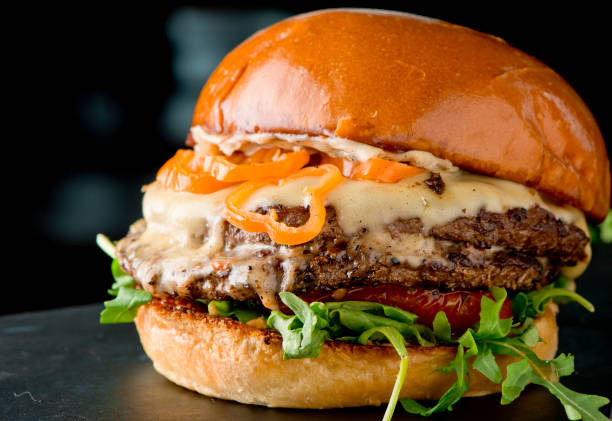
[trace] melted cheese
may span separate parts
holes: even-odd
[[[162,188],[156,182],[146,188],[143,200],[143,215],[147,223],[147,228],[142,237],[143,242],[149,240],[156,241],[155,238],[147,238],[157,236],[165,239],[168,247],[189,248],[198,247],[203,254],[211,255],[223,248],[223,226],[225,222],[222,216],[225,198],[234,188],[224,189],[211,194],[202,195],[183,192],[176,192]],[[206,234],[208,240],[202,246],[202,240]]]
[[[458,218],[475,216],[483,209],[501,214],[512,208],[542,207],[564,222],[578,226],[589,235],[583,212],[570,206],[557,206],[549,202],[536,191],[516,183],[461,171],[448,161],[437,158],[430,153],[417,151],[395,154],[367,145],[340,138],[313,138],[301,135],[281,135],[275,134],[241,135],[225,138],[208,135],[196,127],[191,130],[197,142],[214,142],[226,153],[239,149],[247,153],[255,148],[278,146],[286,149],[309,147],[335,156],[360,160],[378,157],[406,162],[440,174],[446,186],[440,196],[426,186],[427,172],[390,184],[365,181],[346,180],[327,196],[325,205],[334,207],[339,225],[346,235],[355,235],[352,247],[360,243],[381,251],[380,257],[389,252],[402,263],[416,268],[425,260],[440,259],[439,241],[416,234],[392,240],[386,226],[399,219],[420,218],[426,234],[431,227],[448,223]],[[224,200],[236,187],[204,195],[164,190],[157,182],[146,187],[143,203],[143,213],[147,226],[133,247],[129,259],[137,261],[135,277],[140,280],[144,288],[154,293],[176,293],[189,296],[189,289],[195,279],[206,279],[203,288],[234,296],[247,289],[254,291],[268,308],[277,309],[276,292],[291,289],[296,271],[304,261],[294,248],[282,246],[277,249],[269,245],[244,243],[230,249],[225,244]],[[243,206],[249,210],[276,205],[305,206],[307,202],[303,192],[305,187],[316,183],[316,178],[302,178],[276,186],[267,186],[255,192]],[[206,277],[215,272],[215,262],[225,259],[231,263],[227,280],[218,284]],[[562,268],[562,273],[572,279],[583,273],[590,258],[590,246],[586,246],[587,259],[574,266]],[[494,247],[488,250],[474,250],[474,258],[498,250]],[[272,269],[279,261],[282,268],[282,276]]]
[[[326,204],[335,207],[340,228],[349,236],[366,229],[373,242],[378,238],[391,244],[394,253],[412,266],[417,266],[422,259],[432,255],[433,242],[423,239],[408,237],[402,242],[389,240],[384,227],[400,218],[420,218],[426,233],[433,226],[444,224],[463,216],[475,216],[482,209],[500,213],[519,207],[528,208],[537,205],[549,211],[564,222],[577,225],[587,232],[583,213],[570,206],[559,207],[548,202],[534,190],[512,182],[476,175],[455,169],[440,172],[446,187],[440,196],[425,186],[426,173],[392,184],[347,180],[328,195]],[[224,251],[224,221],[222,217],[224,199],[234,188],[230,188],[206,195],[168,191],[153,183],[146,191],[143,203],[143,211],[148,227],[138,242],[163,251],[164,257],[158,260],[162,275],[157,285],[164,293],[179,289],[193,278],[194,266],[199,267],[199,276],[213,272],[209,260]],[[272,297],[280,285],[283,290],[291,286],[291,275],[298,263],[290,257],[290,248],[284,247],[283,266],[285,274],[282,279],[271,279],[268,274],[255,270],[247,271],[243,268],[257,266],[254,262],[236,265],[232,268],[229,279],[231,286],[239,287],[246,282],[256,289],[261,298],[271,307],[275,305]],[[303,178],[278,186],[268,186],[257,191],[245,204],[245,208],[253,210],[278,204],[289,206],[302,206],[306,204],[303,188],[316,182],[314,178]],[[230,251],[232,260],[249,259],[258,250],[269,246],[243,244]],[[588,265],[588,259],[575,266],[563,268],[563,274],[572,278],[579,276]]]
[[[498,213],[503,213],[512,208],[528,208],[537,205],[549,211],[564,222],[581,226],[584,219],[582,212],[570,206],[559,207],[546,201],[534,190],[513,182],[473,174],[458,170],[440,172],[445,184],[444,191],[440,196],[426,186],[425,181],[430,175],[426,172],[393,184],[378,183],[371,181],[346,180],[328,195],[325,203],[336,208],[339,223],[344,232],[351,235],[365,228],[371,232],[382,231],[385,226],[400,218],[420,218],[426,233],[433,226],[445,224],[463,216],[475,216],[482,209]],[[252,210],[277,204],[288,206],[304,206],[306,197],[302,193],[305,187],[315,183],[316,179],[306,177],[278,186],[267,186],[255,192],[245,204],[245,208]]]

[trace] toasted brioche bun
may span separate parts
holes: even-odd
[[[153,361],[156,370],[174,383],[208,396],[271,407],[306,408],[328,408],[373,405],[379,405],[388,401],[399,369],[400,360],[394,348],[387,346],[366,346],[343,342],[327,342],[318,358],[283,360],[282,337],[273,330],[254,328],[229,318],[209,315],[205,313],[188,313],[172,310],[154,302],[140,308],[135,323],[146,353]],[[434,371],[455,359],[456,347],[437,346],[433,347],[409,347],[410,364],[400,397],[409,397],[413,399],[439,399],[456,380],[456,375]],[[557,305],[549,304],[543,316],[534,321],[544,342],[540,342],[533,350],[543,359],[552,359],[557,349],[558,333],[556,319]],[[494,384],[477,371],[470,369],[470,387],[465,396],[479,396],[501,391],[501,384]],[[496,356],[503,374],[508,365],[517,359],[507,356]]]
[[[193,126],[200,126],[206,133],[224,135],[262,133],[302,134],[350,139],[392,151],[423,150],[451,161],[458,167],[527,185],[582,210],[597,221],[604,218],[610,203],[610,180],[609,163],[602,135],[591,113],[575,91],[556,73],[541,62],[509,45],[501,39],[441,21],[400,13],[370,10],[335,10],[331,9],[295,16],[256,33],[226,56],[203,88],[194,113]]]

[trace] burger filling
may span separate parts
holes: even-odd
[[[324,223],[313,239],[300,244],[284,244],[273,241],[268,232],[251,232],[232,224],[223,217],[225,203],[236,187],[229,187],[207,194],[171,191],[158,182],[147,186],[143,204],[144,219],[133,225],[127,237],[118,243],[117,252],[121,266],[152,294],[169,294],[191,299],[214,299],[255,300],[267,309],[279,309],[278,293],[284,291],[304,295],[314,291],[327,292],[350,287],[388,285],[408,288],[438,289],[443,291],[482,290],[497,286],[516,291],[529,291],[551,283],[562,273],[571,278],[578,276],[588,263],[590,252],[583,214],[574,208],[557,206],[525,186],[450,168],[439,172],[427,170],[393,183],[346,179],[329,193],[325,201]],[[305,226],[311,217],[309,207],[304,205],[304,190],[316,183],[317,177],[302,177],[280,186],[265,186],[256,190],[242,207],[252,213],[273,218],[280,226],[297,229]],[[438,169],[444,165],[437,162],[429,165]]]
[[[283,337],[284,358],[317,358],[326,340],[341,340],[362,344],[391,343],[401,358],[400,369],[384,420],[390,420],[410,359],[406,341],[422,346],[449,345],[458,347],[455,361],[439,370],[456,373],[457,381],[431,409],[409,399],[399,401],[408,412],[427,415],[451,408],[469,387],[468,357],[473,357],[473,367],[497,384],[503,379],[493,354],[510,354],[520,359],[509,367],[502,388],[502,403],[512,402],[529,381],[546,387],[565,404],[569,417],[597,415],[604,398],[578,394],[559,384],[558,378],[573,372],[573,358],[563,354],[551,361],[541,361],[531,350],[540,339],[533,319],[544,314],[551,299],[574,300],[593,312],[592,305],[572,290],[573,280],[583,272],[591,256],[585,215],[571,206],[561,206],[532,189],[514,182],[468,173],[426,152],[391,153],[344,139],[317,139],[293,135],[222,138],[207,136],[195,128],[196,151],[182,150],[162,167],[155,182],[145,188],[142,219],[133,224],[127,236],[114,245],[101,240],[102,247],[115,258],[112,267],[116,281],[109,293],[116,295],[101,316],[102,323],[132,321],[138,306],[151,301],[173,310],[230,317],[259,328],[273,328]]]

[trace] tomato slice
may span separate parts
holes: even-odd
[[[348,288],[345,294],[339,294],[333,291],[312,291],[299,297],[309,303],[315,301],[325,302],[334,301],[363,301],[374,302],[399,308],[418,315],[418,322],[431,327],[436,314],[440,311],[445,312],[454,333],[459,334],[472,327],[479,321],[480,305],[483,296],[494,299],[491,293],[487,291],[465,291],[443,292],[436,289],[410,288],[391,285],[381,285],[374,287],[368,286]],[[503,304],[500,314],[500,318],[511,318],[513,314],[511,302],[508,298]]]

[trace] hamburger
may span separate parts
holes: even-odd
[[[197,101],[186,144],[160,168],[155,181],[144,187],[143,216],[117,244],[99,236],[99,243],[112,257],[115,280],[101,317],[103,323],[135,321],[141,341],[156,370],[175,383],[209,396],[270,407],[325,408],[388,404],[384,419],[390,419],[398,402],[407,411],[423,415],[450,409],[460,398],[501,392],[501,404],[512,402],[529,382],[543,386],[560,399],[570,419],[606,419],[598,410],[608,399],[571,391],[558,380],[573,371],[573,356],[557,353],[558,329],[555,318],[559,303],[575,301],[593,312],[590,302],[575,292],[574,280],[584,272],[591,256],[587,218],[598,223],[608,214],[610,198],[610,164],[599,128],[587,107],[571,87],[546,65],[495,37],[441,21],[388,11],[337,9],[294,16],[254,34],[227,55],[207,81]]]

